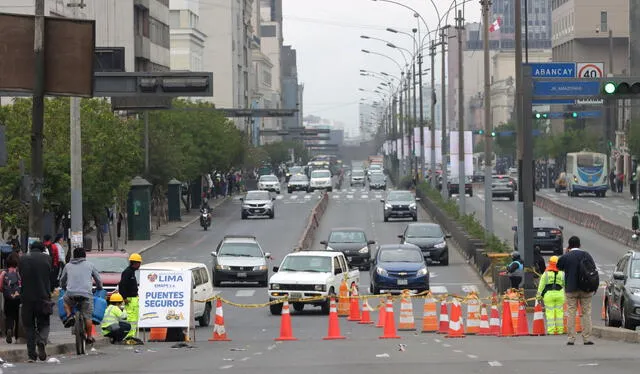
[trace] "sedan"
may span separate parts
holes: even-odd
[[[268,273],[267,261],[271,256],[270,252],[265,254],[254,236],[248,235],[226,235],[220,242],[215,251],[211,253],[214,261],[212,275],[214,285],[218,286],[223,282],[256,282],[261,286],[266,287],[269,278]]]
[[[449,256],[448,245],[446,239],[452,237],[443,233],[440,225],[433,223],[410,223],[405,229],[403,233],[399,235],[402,244],[412,244],[418,246],[421,250],[426,262],[435,261],[444,266],[449,265]]]
[[[289,180],[287,187],[288,193],[292,193],[294,191],[308,191],[309,189],[309,179],[304,175],[296,174],[298,175],[292,175]]]
[[[369,190],[386,190],[387,188],[386,177],[382,174],[374,174],[370,176],[369,181]]]
[[[384,220],[386,223],[391,218],[412,218],[413,221],[417,221],[418,217],[417,210],[417,203],[420,199],[415,197],[410,191],[397,190],[389,192],[386,199],[382,199]]]
[[[375,242],[367,239],[365,231],[359,228],[333,228],[329,235],[328,240],[319,242],[324,245],[326,250],[343,252],[346,257],[350,267],[357,267],[366,270],[370,269],[371,256],[369,246],[375,244]]]
[[[563,226],[559,225],[553,218],[547,217],[534,217],[534,221],[533,244],[535,249],[538,249],[542,252],[550,252],[559,256],[563,254]],[[512,229],[514,232],[514,246],[515,250],[518,250],[518,237],[517,226],[513,226]]]
[[[117,291],[121,278],[121,274],[129,265],[128,254],[124,252],[93,252],[91,253],[87,253],[87,261],[94,265],[100,275],[103,285],[104,290],[106,291],[108,296]]]
[[[460,194],[459,177],[455,177],[448,181],[449,189],[449,195]],[[464,192],[466,194],[472,197],[473,195],[472,181],[471,177],[465,177]]]
[[[277,200],[266,191],[261,191],[255,190],[247,192],[246,196],[240,199],[242,204],[241,217],[244,220],[251,216],[267,216],[272,219],[274,218],[275,214],[274,201]]]
[[[422,254],[420,250],[417,246],[410,244],[393,244],[380,246],[373,261],[373,265],[370,272],[370,280],[371,278],[370,291],[373,294],[379,294],[383,291],[401,291],[406,289],[420,292],[429,290],[429,279],[430,275]]]
[[[269,191],[273,192],[280,193],[280,180],[274,175],[265,175],[261,176],[258,182],[258,189],[261,190]]]
[[[640,252],[632,250],[625,254],[618,262],[610,280],[607,283],[605,290],[605,320],[607,326],[617,327],[621,326],[626,329],[635,330],[637,326],[640,326]]]

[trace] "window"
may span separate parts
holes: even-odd
[[[263,25],[265,26],[261,26],[261,36],[264,37],[276,37],[276,26],[274,25]]]
[[[341,264],[340,263],[338,257],[334,257],[333,262],[334,268],[335,270],[335,274],[341,274],[342,272]]]
[[[607,21],[608,15],[606,11],[602,11],[600,15],[600,32],[607,32],[608,30],[608,23]]]

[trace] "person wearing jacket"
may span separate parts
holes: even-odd
[[[511,282],[511,288],[518,289],[521,287],[522,282],[524,278],[524,266],[519,253],[515,251],[511,253],[512,261],[507,267],[507,271],[509,275],[509,278]]]
[[[125,339],[137,338],[137,331],[139,308],[138,287],[138,283],[135,272],[139,269],[142,261],[141,255],[137,253],[134,253],[129,256],[130,265],[122,273],[118,289],[125,302],[125,308],[127,315],[127,322],[131,324],[131,329]]]
[[[564,291],[565,281],[564,273],[557,268],[558,256],[553,256],[549,259],[549,263],[540,280],[536,296],[537,300],[543,300],[545,309],[545,313],[547,328],[547,333],[550,335],[564,334],[564,324],[563,320],[564,314],[563,310],[565,299]]]
[[[118,293],[113,293],[109,299],[109,305],[106,310],[101,325],[103,336],[110,338],[111,345],[122,341],[131,329],[131,325],[126,321],[127,317],[127,313],[124,310],[124,298]]]

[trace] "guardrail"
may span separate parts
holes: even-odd
[[[312,210],[302,235],[296,247],[294,248],[294,252],[305,250],[312,247],[313,243],[315,239],[316,230],[318,229],[320,221],[328,205],[329,200],[329,196],[325,191],[321,198],[316,205]]]

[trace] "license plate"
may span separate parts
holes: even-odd
[[[347,259],[348,261],[352,261],[353,257],[347,257]]]
[[[589,188],[590,187],[593,186],[593,183],[588,183]]]
[[[243,272],[239,273],[237,273],[237,277],[240,278],[245,278],[247,277],[247,273]]]
[[[408,284],[408,280],[404,279],[398,279],[397,282],[398,285],[406,285]]]
[[[536,235],[537,233],[537,237],[545,237],[546,235],[546,233],[544,232],[537,232]]]
[[[297,293],[293,292],[295,293],[290,293],[289,295],[291,299],[301,299],[303,297],[302,293]]]

